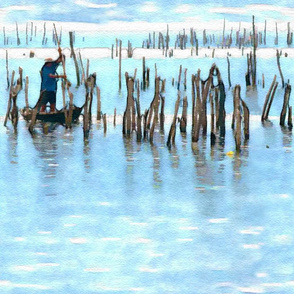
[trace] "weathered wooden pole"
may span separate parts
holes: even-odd
[[[114,108],[114,112],[113,125],[116,126],[116,108]]]
[[[107,130],[107,123],[106,114],[107,113],[103,114],[103,122],[104,130],[104,134],[106,134]]]
[[[17,45],[19,46],[21,44],[19,36],[18,25],[16,21],[16,27],[17,41]]]
[[[139,78],[137,81],[137,97],[136,101],[137,117],[137,142],[141,142],[142,138],[142,119],[140,105],[140,87]]]
[[[71,51],[71,57],[73,57],[75,66],[77,82],[77,87],[81,86],[80,85],[80,77],[79,68],[75,52],[73,45],[73,32],[71,32],[73,31],[69,32],[70,45]]]
[[[227,57],[228,69],[228,78],[229,88],[231,88],[231,79],[230,68],[230,64],[229,57]]]
[[[285,124],[286,113],[289,106],[289,102],[291,91],[291,85],[287,84],[285,89],[284,100],[282,110],[280,116],[280,126],[284,126]]]
[[[62,81],[61,85],[62,89],[63,104],[64,112],[65,122],[66,122],[68,121],[67,116],[68,114],[66,110],[66,98],[65,89],[65,85]]]
[[[177,100],[176,100],[174,116],[173,119],[169,133],[167,143],[168,148],[171,148],[171,144],[174,144],[175,142],[176,130],[176,126],[178,111],[180,103],[180,94],[178,90]]]
[[[245,140],[249,140],[249,129],[250,117],[250,113],[249,109],[247,105],[243,100],[243,99],[240,98],[240,99],[242,105],[243,113],[244,129],[244,136]]]
[[[46,33],[46,22],[44,22],[44,26],[43,33],[42,45],[45,45],[46,41],[45,43]]]
[[[215,110],[214,101],[212,93],[210,93],[209,98],[211,109],[211,129],[210,138],[211,146],[215,145],[216,138],[215,131]]]
[[[123,41],[119,40],[119,91],[121,91],[121,84],[122,86],[121,81],[121,70],[122,54],[122,42]]]
[[[82,83],[84,83],[86,78],[85,73],[83,62],[80,50],[78,53],[79,55],[79,59],[82,73],[81,82]]]
[[[284,88],[284,79],[281,68],[280,63],[280,56],[278,48],[276,51],[277,62],[278,68],[280,75],[282,83],[282,88]]]
[[[264,45],[266,45],[266,19],[265,21],[264,34]]]
[[[180,129],[181,133],[186,133],[187,123],[187,114],[188,102],[187,97],[186,95],[183,99],[182,118],[181,116],[180,123]]]
[[[277,22],[275,23],[276,27],[276,35],[274,43],[276,45],[278,45],[278,31]]]
[[[265,100],[261,117],[261,120],[262,122],[268,119],[269,110],[270,110],[271,103],[270,103],[269,104],[270,98],[271,97],[272,97],[271,101],[272,103],[273,97],[274,99],[275,90],[277,86],[276,79],[276,75],[274,75],[274,78],[268,91],[266,96]],[[275,89],[274,87],[275,85]],[[274,92],[273,90],[274,88]]]
[[[44,91],[41,91],[40,94],[39,98],[35,106],[32,111],[32,114],[30,123],[28,129],[31,134],[33,134],[34,126],[36,122],[36,118],[37,114],[38,113],[41,106],[41,102]]]
[[[26,110],[30,109],[29,108],[28,95],[29,80],[28,76],[26,76],[25,89],[25,98]]]
[[[233,114],[235,118],[236,126],[234,129],[234,135],[236,147],[236,151],[239,152],[240,152],[241,148],[241,121],[240,102],[240,85],[236,85],[234,89],[234,96],[233,94],[234,100],[234,114]]]
[[[100,121],[101,119],[101,96],[100,89],[97,85],[96,87],[97,101],[97,120]]]
[[[8,60],[8,50],[6,50],[6,66],[7,80],[7,89],[9,89],[10,85],[9,79],[9,75]]]
[[[257,47],[256,36],[256,31],[255,27],[254,16],[252,16],[253,35],[253,58],[252,63],[253,63],[251,67],[252,71],[252,83],[253,87],[256,87],[256,68],[257,64],[256,59],[256,51]]]
[[[293,127],[292,116],[292,106],[289,106],[288,113],[288,126],[291,131]]]

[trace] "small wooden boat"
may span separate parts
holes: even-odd
[[[66,123],[65,119],[65,115],[69,116],[69,110],[67,109],[61,109],[53,113],[47,112],[42,113],[38,112],[36,116],[36,120],[44,122],[48,122],[64,124]],[[20,112],[23,117],[26,121],[31,121],[32,117],[33,110],[32,108],[26,109],[28,108],[22,108],[24,109],[20,109]],[[83,107],[78,107],[74,106],[73,108],[72,117],[72,122],[76,122],[81,114]]]

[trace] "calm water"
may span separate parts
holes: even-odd
[[[137,143],[134,137],[129,140],[122,138],[122,124],[113,125],[112,114],[116,106],[119,121],[125,106],[126,93],[125,84],[119,94],[117,80],[118,60],[104,59],[90,61],[90,72],[97,71],[97,83],[101,90],[102,110],[108,117],[108,129],[105,136],[102,125],[94,121],[88,144],[83,143],[82,121],[71,130],[58,126],[45,135],[39,125],[33,138],[29,133],[26,122],[20,121],[16,135],[9,121],[7,128],[3,127],[3,117],[6,111],[8,92],[3,90],[0,104],[1,117],[0,138],[1,169],[0,174],[1,199],[0,204],[0,293],[218,293],[294,293],[293,265],[293,172],[292,132],[280,128],[278,117],[281,110],[284,91],[279,85],[270,115],[272,123],[262,127],[260,117],[265,96],[274,74],[278,74],[275,59],[258,59],[258,79],[265,73],[266,85],[264,89],[259,85],[257,91],[245,91],[246,58],[231,59],[232,84],[242,84],[242,97],[251,110],[251,138],[239,155],[228,156],[227,152],[235,149],[230,123],[232,108],[232,89],[228,89],[226,60],[206,58],[200,59],[148,59],[147,64],[151,69],[151,81],[154,79],[154,66],[156,62],[159,76],[167,79],[166,95],[166,110],[167,118],[164,135],[156,131],[153,146],[148,142]],[[210,147],[209,138],[201,140],[196,146],[191,144],[190,125],[186,136],[181,135],[177,129],[176,144],[170,150],[165,147],[177,92],[171,84],[172,77],[177,78],[180,65],[188,69],[187,96],[191,99],[190,75],[200,68],[204,79],[213,61],[219,66],[227,89],[227,130],[225,145]],[[9,60],[10,71],[21,65],[30,79],[29,98],[31,106],[36,102],[40,83],[38,70],[42,65],[43,60]],[[123,72],[127,71],[131,74],[138,68],[137,77],[141,78],[142,60],[123,60]],[[141,93],[141,110],[148,108],[153,96],[154,86],[152,82],[149,90]],[[285,81],[292,77],[291,59],[281,58]],[[75,104],[82,105],[84,99],[84,90],[73,88]],[[68,74],[74,85],[75,78],[73,62],[68,59]],[[24,106],[24,94],[22,90],[18,98],[19,107]],[[2,90],[6,87],[4,78],[0,81]],[[2,65],[2,77],[6,75]]]

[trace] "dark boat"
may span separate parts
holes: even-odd
[[[67,115],[69,115],[69,110],[67,109],[63,109],[61,110],[57,110],[57,111],[53,113],[47,112],[41,113],[37,113],[36,118],[36,120],[44,122],[49,122],[56,123],[65,124],[65,110]],[[28,108],[19,109],[21,114],[25,120],[30,121],[32,118],[32,114],[33,110],[32,108],[26,109]],[[76,122],[81,114],[83,107],[78,107],[74,106],[73,108],[72,117],[72,122]]]

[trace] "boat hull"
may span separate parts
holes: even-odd
[[[69,112],[68,110],[61,110],[54,113],[38,113],[36,117],[37,121],[48,122],[65,124],[65,111],[67,111],[67,116]],[[72,122],[76,122],[81,114],[82,110],[82,107],[74,107],[73,109],[72,118]],[[32,110],[30,109],[28,110],[24,108],[25,109],[21,109],[21,114],[25,120],[30,121],[32,117]]]

